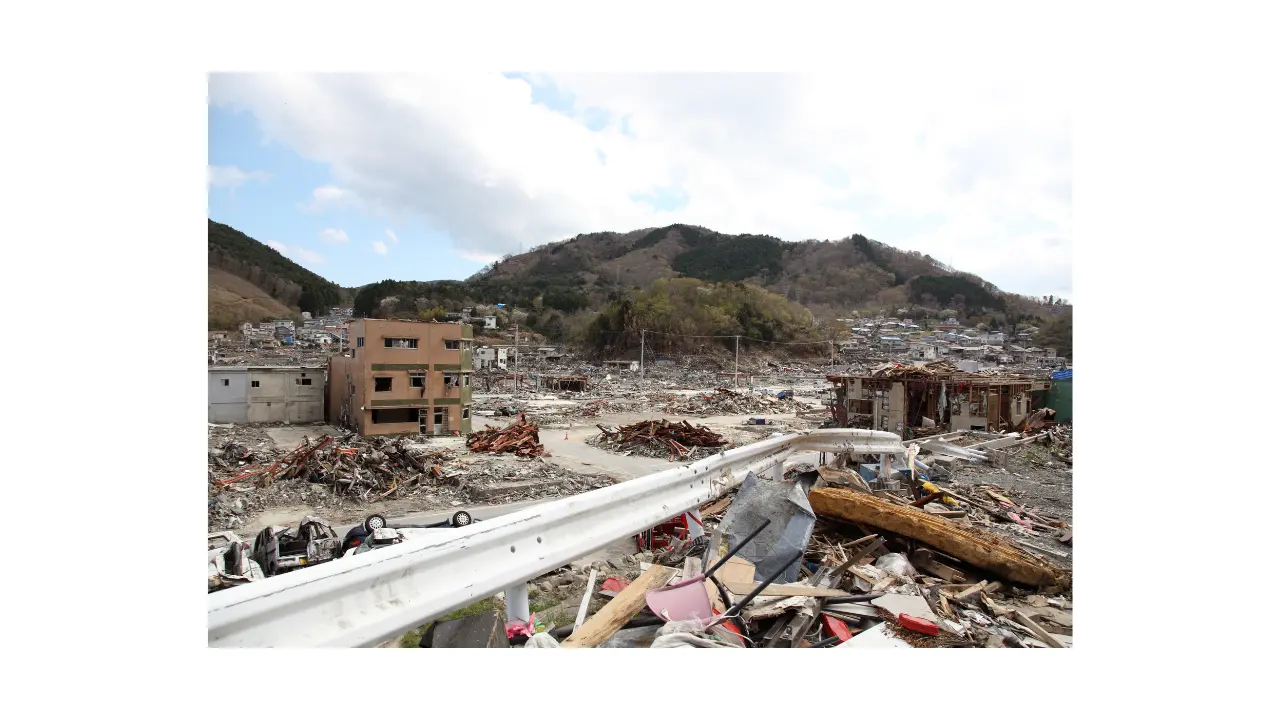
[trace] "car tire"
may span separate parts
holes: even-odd
[[[467,511],[457,511],[451,518],[450,523],[454,528],[469,526],[473,521],[472,516]]]
[[[379,514],[370,514],[364,522],[365,529],[370,533],[379,528],[387,527],[387,522],[385,517]]]

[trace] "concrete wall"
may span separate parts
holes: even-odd
[[[243,424],[249,422],[247,398],[248,379],[247,373],[242,370],[227,370],[216,368],[210,368],[208,374],[208,422]]]
[[[209,421],[223,423],[300,423],[319,422],[324,420],[325,369],[319,368],[209,368]],[[311,381],[309,385],[300,384],[303,379]]]

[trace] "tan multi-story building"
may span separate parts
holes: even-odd
[[[329,423],[351,428],[365,436],[418,434],[439,435],[467,434],[471,429],[472,325],[466,324],[366,319],[357,319],[350,323],[348,337],[353,356],[331,357],[329,371]]]

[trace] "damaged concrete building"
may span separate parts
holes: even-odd
[[[323,421],[324,415],[325,368],[319,367],[222,367],[209,367],[208,422],[244,424],[255,423],[306,423]]]
[[[362,435],[397,435],[420,434],[437,435],[468,434],[471,429],[472,326],[467,324],[365,319],[357,319],[350,324],[353,355],[330,358],[329,423],[352,428]]]
[[[1048,381],[1016,376],[992,376],[969,373],[956,369],[937,371],[925,367],[897,366],[866,375],[828,375],[827,379],[833,386],[831,409],[834,419],[840,426],[889,431],[906,438],[927,434],[934,428],[996,432],[1015,429],[1034,409],[1033,393],[1050,389]]]

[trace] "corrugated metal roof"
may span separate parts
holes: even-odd
[[[1050,375],[1052,380],[1072,380],[1072,370],[1070,369],[1055,372]]]

